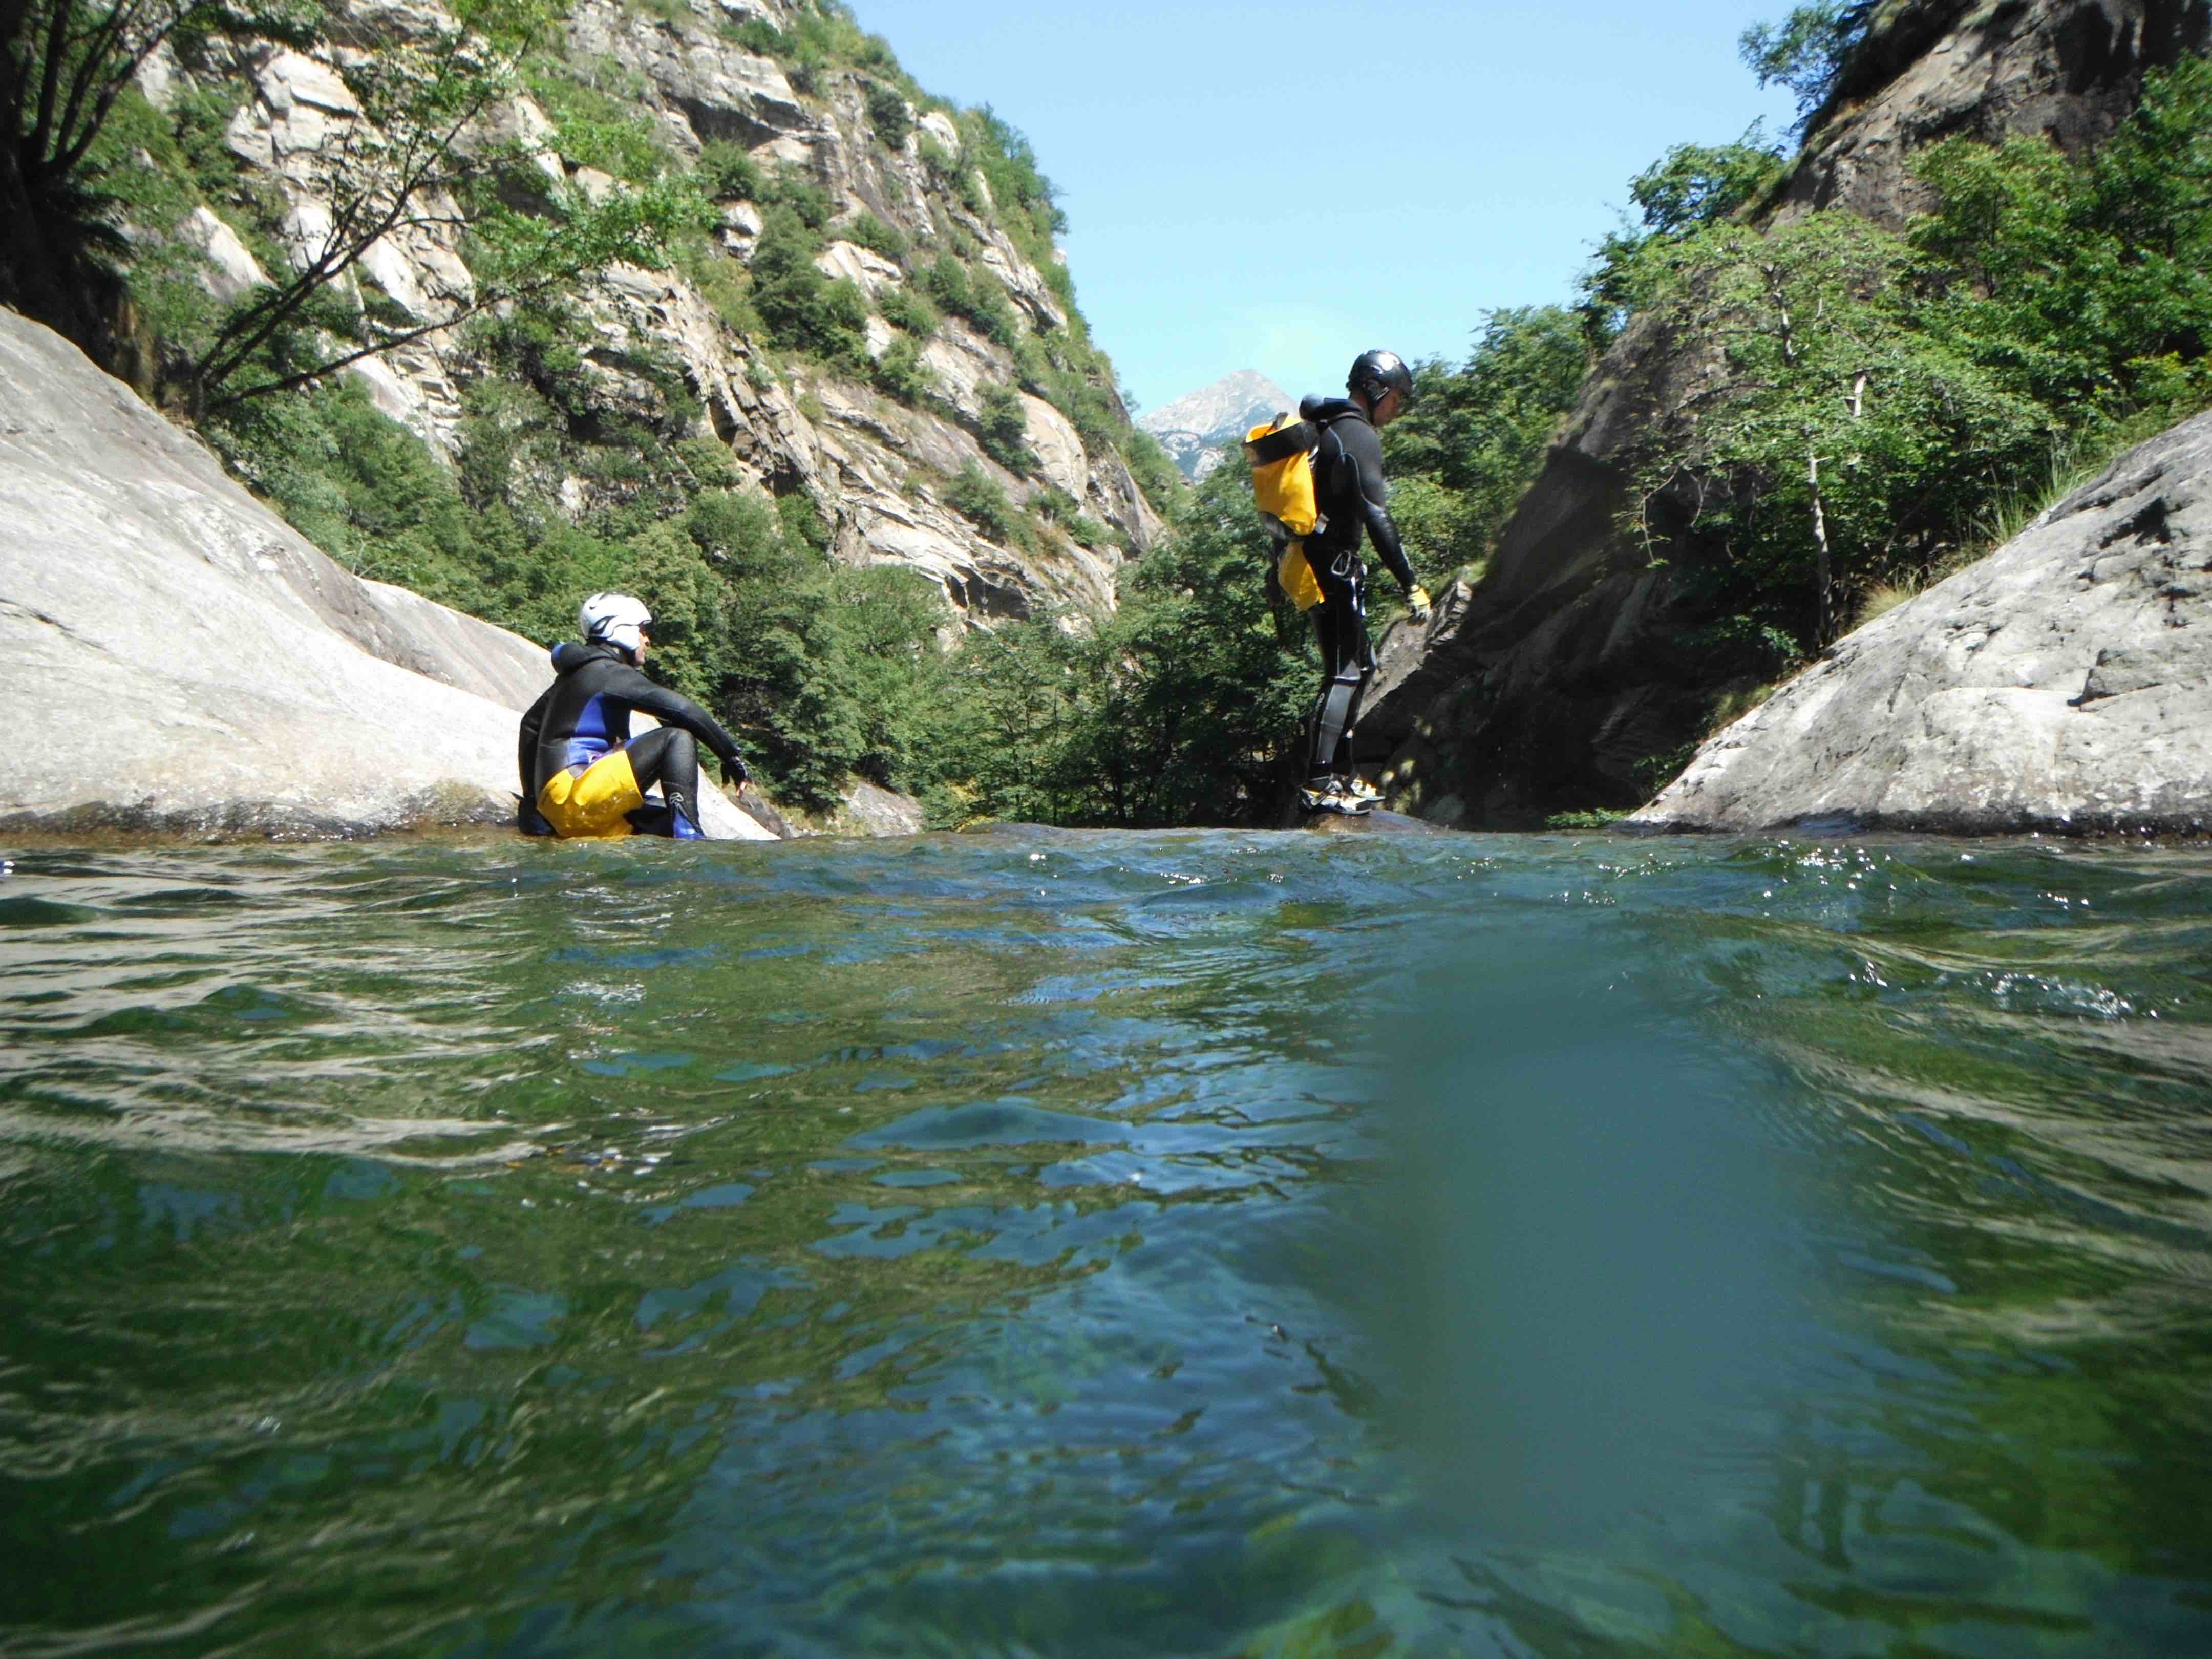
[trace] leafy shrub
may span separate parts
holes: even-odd
[[[781,205],[793,213],[810,231],[820,231],[827,225],[834,207],[828,191],[809,177],[803,167],[793,162],[781,165],[768,185],[764,204]]]
[[[1165,517],[1172,514],[1189,485],[1156,438],[1140,429],[1132,428],[1124,435],[1124,457],[1133,478],[1150,504]]]
[[[556,128],[558,152],[567,160],[631,183],[650,184],[672,168],[674,159],[636,112],[641,88],[621,65],[602,62],[572,63],[540,58],[526,72],[526,84]]]
[[[1007,233],[1027,258],[1041,268],[1049,263],[1052,239],[1066,229],[1066,216],[1057,204],[1056,191],[1037,167],[1035,153],[1027,138],[987,106],[962,114],[961,125],[973,173],[986,179]]]
[[[923,295],[912,286],[888,289],[878,301],[878,311],[886,319],[920,342],[926,342],[936,333],[940,319],[938,311]]]
[[[741,335],[751,338],[766,338],[768,327],[752,305],[750,280],[745,266],[702,236],[690,238],[678,246],[676,264],[726,325]]]
[[[726,140],[714,140],[704,145],[696,171],[712,198],[718,200],[742,200],[759,203],[768,199],[768,183],[760,167],[743,146]]]
[[[647,15],[680,28],[696,21],[686,0],[627,0],[629,3]]]
[[[792,44],[782,32],[765,19],[750,16],[738,21],[725,16],[717,27],[722,36],[757,55],[780,58],[788,55]]]
[[[1073,540],[1087,547],[1126,546],[1127,538],[1120,532],[1099,523],[1085,514],[1076,498],[1055,486],[1046,485],[1034,495],[1032,503],[1042,518],[1063,528]]]
[[[908,239],[896,228],[872,213],[863,212],[837,228],[836,234],[840,238],[875,252],[891,260],[903,262],[908,251]]]
[[[866,299],[850,281],[828,279],[811,263],[819,246],[817,237],[789,207],[780,204],[768,212],[751,264],[751,303],[767,327],[771,340],[841,365],[857,366],[866,362],[865,335],[867,311]]]
[[[909,336],[893,339],[873,365],[872,379],[887,394],[911,405],[926,403],[933,388],[933,376],[921,360],[920,348]]]
[[[1026,471],[1035,462],[1027,439],[1027,412],[1019,392],[1010,386],[994,385],[982,388],[978,427],[978,438],[986,453],[1018,475]]]
[[[778,517],[787,536],[798,544],[810,548],[818,553],[826,553],[832,539],[811,497],[802,492],[793,492],[778,496],[775,506]]]
[[[975,523],[988,538],[1002,544],[1026,548],[1030,545],[1027,526],[999,484],[981,468],[970,462],[947,486],[944,495],[947,504]]]
[[[1078,374],[1049,366],[1032,371],[1025,368],[1024,380],[1071,421],[1090,453],[1103,454],[1113,451],[1121,434],[1124,421],[1110,394]]]
[[[946,311],[969,319],[991,340],[1011,348],[1020,337],[1020,324],[996,276],[974,275],[962,261],[949,252],[942,254],[921,274],[922,287],[929,296]]]
[[[878,82],[870,85],[866,94],[866,107],[870,122],[884,143],[895,149],[902,149],[915,128],[914,116],[906,100],[896,88]]]

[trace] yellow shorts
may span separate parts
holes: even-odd
[[[566,838],[615,838],[635,833],[625,816],[645,803],[627,751],[617,748],[587,766],[568,768],[549,778],[538,796],[538,809],[559,836]]]

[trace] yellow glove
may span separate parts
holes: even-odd
[[[1417,583],[1408,590],[1406,597],[1411,619],[1417,623],[1426,623],[1430,616],[1432,603],[1425,589]]]

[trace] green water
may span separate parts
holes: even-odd
[[[1018,833],[863,844],[567,847],[507,842],[16,853],[0,904],[0,1653],[539,1655],[2190,1655],[2212,1652],[2212,856],[2191,850],[1928,843]]]

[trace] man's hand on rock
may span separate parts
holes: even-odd
[[[1425,588],[1417,583],[1407,590],[1406,597],[1410,618],[1414,623],[1425,625],[1430,618],[1431,609],[1431,601]]]
[[[720,763],[721,776],[725,784],[731,786],[741,795],[745,783],[749,781],[749,770],[741,758],[733,756],[723,759]]]

